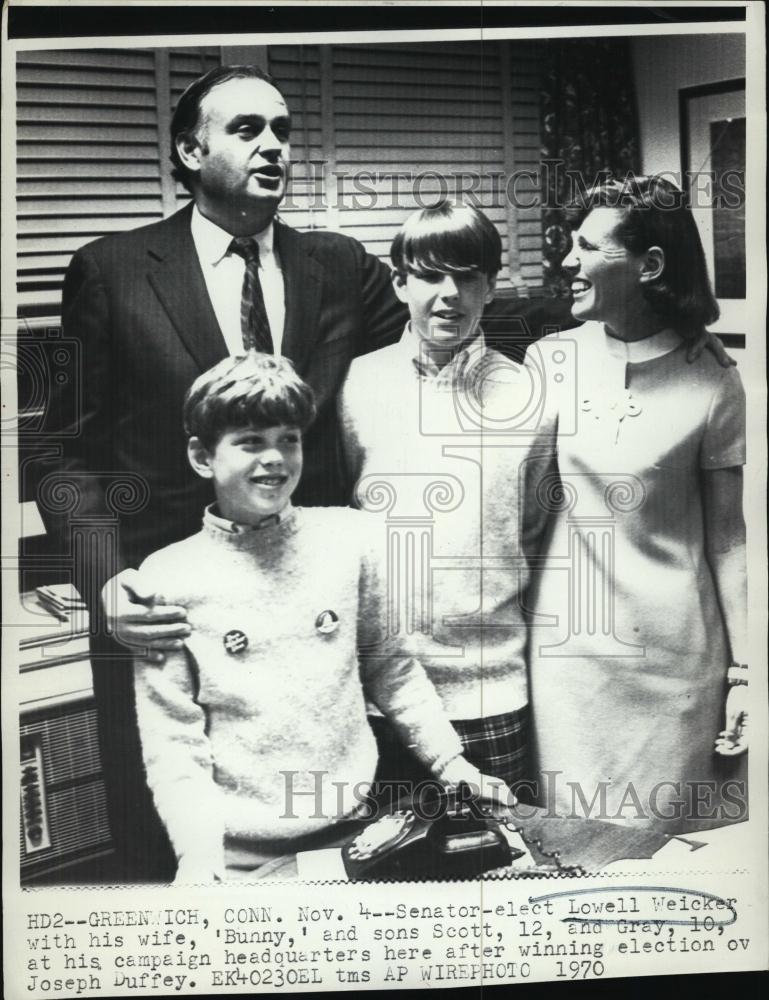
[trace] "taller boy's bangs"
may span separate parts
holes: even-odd
[[[469,206],[453,206],[448,202],[420,211],[410,217],[396,236],[391,251],[392,262],[396,270],[422,274],[441,272],[464,273],[479,271],[489,276],[495,275],[501,267],[501,241],[495,226],[481,213]]]
[[[407,269],[413,272],[449,272],[464,273],[479,270],[485,273],[488,262],[484,260],[484,250],[482,238],[467,227],[452,227],[439,230],[416,233],[411,239],[407,235],[404,240],[404,262]]]

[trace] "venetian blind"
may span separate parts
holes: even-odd
[[[535,41],[499,43],[508,47],[511,148],[510,167],[515,176],[515,183],[506,193],[512,204],[512,225],[517,235],[517,266],[519,275],[532,291],[540,291],[543,283],[541,186],[540,182],[542,137],[541,126],[541,74],[542,46]]]
[[[166,132],[171,103],[191,80],[218,62],[218,49],[196,50],[92,49],[20,52],[17,57],[17,281],[19,314],[35,322],[58,322],[63,275],[74,250],[97,237],[156,221],[174,210],[176,202],[168,197],[170,172]]]
[[[324,166],[323,112],[320,79],[320,55],[318,46],[269,46],[269,72],[285,99],[291,115],[291,178],[286,198],[280,207],[280,219],[297,229],[329,228],[331,222],[325,197],[326,180]],[[330,122],[327,114],[325,126],[328,131]]]
[[[349,45],[310,47],[270,46],[270,70],[298,121],[307,122],[307,135],[293,127],[293,209],[281,213],[295,226],[321,225],[354,235],[374,254],[387,261],[392,237],[411,211],[444,195],[473,199],[498,226],[503,243],[502,288],[523,282],[532,289],[541,286],[541,223],[535,182],[520,176],[514,190],[523,207],[507,204],[510,175],[540,168],[539,86],[536,50],[507,43],[478,43],[445,44]],[[315,203],[300,184],[308,171],[315,180]],[[309,148],[310,167],[304,161]]]

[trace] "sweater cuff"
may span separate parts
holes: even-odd
[[[462,747],[455,753],[438,758],[429,765],[433,773],[438,780],[443,780],[445,773],[452,763],[457,760],[462,758]]]
[[[212,878],[221,882],[225,881],[225,867],[223,846],[219,845],[216,849],[196,848],[179,856],[177,864],[176,883],[190,885],[209,884]]]
[[[455,730],[449,721],[444,717],[427,731],[427,727],[420,732],[418,741],[409,743],[409,747],[416,757],[439,778],[441,774],[451,762],[462,756],[464,748]]]
[[[224,859],[224,838],[225,830],[223,805],[218,789],[211,779],[207,781],[180,780],[164,787],[157,787],[153,790],[157,809],[166,826],[175,853],[179,863],[177,877],[184,879],[188,871],[192,878],[195,872],[211,874],[223,879],[225,870]]]

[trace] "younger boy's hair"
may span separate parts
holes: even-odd
[[[434,206],[422,209],[410,215],[394,238],[391,248],[391,258],[394,269],[401,274],[411,273],[418,274],[441,272],[466,273],[477,270],[492,279],[501,269],[502,243],[495,225],[478,209],[473,206],[442,201]]]
[[[251,351],[244,355],[227,357],[199,376],[187,392],[183,409],[184,425],[187,436],[197,436],[207,449],[213,449],[226,429],[252,426],[258,428],[286,425],[305,431],[315,417],[316,408],[312,388],[301,379],[288,359]]]

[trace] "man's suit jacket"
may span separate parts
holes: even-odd
[[[198,530],[203,507],[211,500],[210,485],[193,474],[187,461],[181,409],[185,392],[198,375],[228,354],[209,298],[190,231],[191,206],[164,221],[94,242],[75,253],[66,276],[63,295],[63,332],[81,344],[82,369],[76,379],[53,390],[48,425],[55,435],[70,411],[79,392],[80,425],[74,438],[63,437],[65,455],[56,468],[74,479],[79,498],[75,515],[85,523],[121,506],[117,558],[102,565],[81,565],[74,581],[93,601],[100,583],[116,569],[138,565],[148,553]],[[323,231],[300,233],[276,222],[274,239],[284,272],[286,307],[283,352],[315,391],[319,415],[305,438],[305,470],[295,501],[307,505],[347,504],[350,491],[343,481],[335,399],[352,358],[394,342],[400,335],[407,315],[392,291],[388,268],[348,237]],[[126,472],[142,477],[137,497],[108,490]]]

